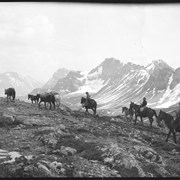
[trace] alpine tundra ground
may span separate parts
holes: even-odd
[[[41,109],[34,105],[21,101],[7,103],[5,98],[0,98],[0,177],[175,177],[180,176],[180,146],[174,144],[171,137],[168,143],[165,142],[166,132],[154,126],[151,130],[148,122],[142,127],[140,121],[134,127],[133,122],[121,116],[102,116],[98,115],[94,116],[90,114],[85,117],[84,112],[78,111],[73,111],[61,104],[61,109],[51,110],[45,110],[43,104]],[[178,140],[178,144],[180,144],[179,136],[177,136]]]

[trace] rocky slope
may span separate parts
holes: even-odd
[[[0,128],[1,132],[0,141],[0,177],[90,177],[180,177],[180,160],[179,156],[180,150],[180,146],[172,143],[172,138],[170,138],[169,143],[165,143],[165,131],[156,127],[154,122],[152,130],[149,127],[148,121],[143,128],[139,122],[135,127],[131,120],[125,119],[123,115],[113,116],[102,116],[99,114],[95,116],[90,114],[85,117],[83,110],[79,111],[73,111],[62,104],[60,109],[50,110],[45,110],[43,106],[40,109],[35,105],[16,100],[15,103],[11,102],[7,103],[5,99],[1,97],[0,102]],[[177,143],[180,144],[179,138]]]

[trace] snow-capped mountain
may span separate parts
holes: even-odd
[[[124,63],[114,58],[106,58],[103,62],[89,72],[73,71],[69,70],[69,72],[64,73],[64,77],[60,77],[56,76],[57,83],[49,88],[53,90],[61,93],[63,102],[72,108],[80,107],[80,100],[81,96],[85,96],[85,92],[88,91],[92,96],[92,98],[96,100],[98,104],[98,110],[106,110],[116,112],[121,112],[121,107],[125,106],[129,107],[129,103],[133,101],[140,104],[144,96],[146,97],[148,102],[148,106],[155,108],[168,107],[180,101],[180,68],[175,70],[162,60],[153,60],[148,66],[143,66],[131,63]]]
[[[26,95],[34,89],[34,88],[41,87],[42,85],[41,83],[28,76],[23,76],[15,72],[7,72],[3,73],[0,73],[0,96],[5,96],[4,91],[6,89],[10,87],[14,87],[16,91],[16,96],[22,96]]]

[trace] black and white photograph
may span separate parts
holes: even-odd
[[[173,177],[180,177],[180,30],[180,3],[131,3],[53,2],[0,2],[0,149],[0,178],[51,178],[55,177],[62,178],[102,178]]]

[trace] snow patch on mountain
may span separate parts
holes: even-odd
[[[154,70],[155,66],[152,62],[151,65],[150,63],[147,67],[146,65],[146,70],[149,72]]]
[[[86,80],[88,75],[89,71],[81,71],[80,74],[82,77],[78,78],[77,76],[77,80],[81,81]]]
[[[169,79],[168,86],[164,94],[160,100],[159,101],[157,106],[155,107],[160,108],[166,108],[172,105],[173,104],[178,103],[180,100],[180,83],[176,85],[174,89],[172,90],[170,89],[170,85],[173,80],[173,74]]]
[[[81,71],[80,74],[81,75],[86,77],[88,75],[89,71],[85,70],[86,71]]]
[[[172,91],[170,89],[170,85],[173,79],[172,77],[174,76],[172,74],[171,77],[170,77],[168,82],[168,86],[163,96],[159,101],[158,103],[160,104],[161,103],[170,95]]]
[[[79,87],[79,90],[76,91],[69,94],[70,96],[80,94],[84,94],[86,92],[92,93],[96,93],[101,89],[108,84],[109,81],[108,80],[105,84],[103,80],[99,79],[96,79],[94,80],[89,81],[88,79],[84,85]]]
[[[142,87],[148,80],[150,75],[149,74],[146,70],[140,70],[139,74],[137,75],[141,77],[138,78],[137,84],[140,84]],[[139,83],[142,82],[143,81],[143,83]]]
[[[100,67],[98,67],[97,71],[94,72],[90,74],[88,74],[88,79],[98,78],[100,74],[101,76],[103,68],[101,65]]]

